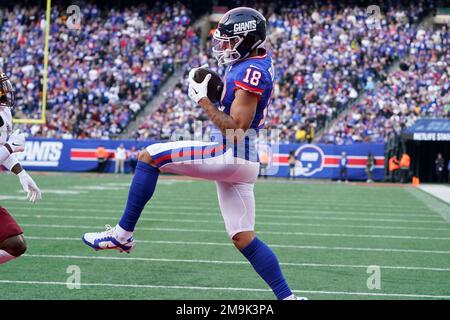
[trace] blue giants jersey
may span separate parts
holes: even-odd
[[[258,102],[255,116],[250,128],[258,131],[264,124],[265,118],[267,113],[267,109],[270,103],[272,93],[274,77],[274,69],[270,55],[265,52],[263,55],[251,57],[238,62],[228,67],[226,71],[224,88],[221,101],[221,110],[229,115],[232,103],[235,97],[235,91],[239,89],[246,90],[258,96]]]
[[[256,133],[263,127],[268,107],[270,103],[273,88],[274,74],[274,69],[270,55],[264,52],[263,55],[251,57],[235,63],[227,68],[224,81],[224,87],[219,109],[229,115],[232,104],[235,98],[235,94],[236,90],[246,90],[258,96],[258,102],[255,116],[244,140],[239,143],[230,145],[230,141],[227,141],[225,137],[219,138],[221,134],[218,130],[212,132],[212,136],[216,136],[213,140],[217,141],[221,140],[224,145],[224,149],[234,148],[234,156],[240,158],[252,161],[258,161],[256,149],[257,139]]]

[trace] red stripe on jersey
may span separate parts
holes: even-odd
[[[235,91],[240,89],[243,90],[244,90],[255,95],[257,99],[258,102],[258,104],[261,98],[261,94],[260,93],[256,93],[252,91],[248,91],[247,89],[244,89],[240,87],[236,86],[233,90],[233,95],[235,95]]]
[[[257,88],[253,88],[242,83],[236,80],[235,79],[234,84],[237,86],[254,93],[257,94],[261,95],[264,91],[264,89]]]

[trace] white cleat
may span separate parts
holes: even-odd
[[[114,227],[113,229],[110,225],[106,225],[106,231],[93,233],[87,233],[83,235],[82,239],[84,243],[92,248],[97,251],[100,250],[108,250],[112,249],[117,250],[120,252],[125,252],[129,253],[134,248],[135,244],[132,236],[128,240],[120,241]]]
[[[292,295],[282,300],[308,300],[308,298],[304,297],[300,297],[293,294]]]

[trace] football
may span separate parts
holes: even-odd
[[[200,68],[195,72],[194,76],[194,80],[199,83],[203,81],[207,74],[211,74],[212,75],[210,80],[208,84],[208,88],[207,93],[209,99],[214,103],[220,101],[224,85],[222,80],[219,74],[214,71],[211,70],[206,68]]]

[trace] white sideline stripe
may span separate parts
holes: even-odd
[[[286,235],[315,236],[330,237],[346,237],[369,238],[384,239],[382,238],[391,239],[398,239],[421,240],[442,240],[446,241],[450,240],[450,237],[424,237],[406,236],[384,235],[353,234],[331,233],[318,233],[296,232],[286,232],[264,231],[257,231],[261,234]],[[224,230],[202,229],[171,228],[161,228],[143,227],[139,227],[135,230],[155,231],[174,232],[183,232],[206,233],[224,233]],[[87,229],[102,228],[99,226],[66,225],[42,224],[21,224],[21,226],[26,227],[58,228],[61,229]]]
[[[442,224],[446,225],[449,224],[445,221],[443,221],[440,217],[436,217],[437,220],[433,221],[425,220],[395,219],[367,218],[352,218],[332,216],[320,215],[313,216],[301,215],[295,216],[289,216],[289,218],[300,219],[322,220],[326,219],[329,220],[352,221],[367,221],[390,222],[415,223],[438,224]],[[39,207],[27,207],[26,210],[29,211],[33,210],[34,211],[55,211],[62,212],[60,211],[68,212],[85,212],[104,213],[106,210],[101,210],[85,209],[81,208],[79,209],[67,208]],[[166,214],[168,213],[158,209],[177,209],[177,207],[160,207],[156,208],[150,206],[146,212],[158,212]],[[8,207],[8,209],[15,210],[23,210],[23,207]],[[268,224],[291,225],[293,223],[275,223],[271,222]],[[259,211],[266,211],[264,210],[256,209]],[[275,216],[276,218],[280,218],[280,216]],[[193,222],[185,220],[184,222]],[[152,209],[156,209],[155,211],[151,211]],[[269,210],[272,212],[277,210]],[[183,221],[178,219],[177,219],[177,221]],[[287,212],[282,210],[281,212]],[[201,220],[196,222],[202,222]],[[210,222],[204,222],[207,223],[212,223]]]
[[[26,254],[22,257],[45,258],[79,259],[96,260],[113,260],[136,261],[163,262],[195,263],[200,264],[225,264],[248,265],[247,261],[202,260],[203,259],[182,259],[160,258],[130,257],[131,258],[92,256],[62,255],[48,255]],[[345,268],[362,268],[367,269],[368,265],[354,265],[332,264],[304,263],[300,263],[280,262],[281,265],[285,266],[308,267],[324,267],[328,268],[332,267]],[[430,271],[449,272],[450,268],[419,267],[405,266],[378,266],[383,269],[418,270]]]
[[[93,286],[96,287],[106,287],[129,288],[138,288],[161,289],[175,289],[213,291],[211,290],[220,291],[238,291],[261,292],[273,292],[269,289],[249,288],[225,287],[213,287],[191,286],[178,286],[156,285],[128,284],[97,283],[96,283],[82,283],[81,285],[85,287]],[[411,294],[395,293],[376,293],[354,292],[324,291],[308,290],[291,290],[295,293],[327,294],[334,295],[348,295],[371,296],[403,297],[420,298],[450,299],[450,296],[440,295]],[[11,284],[41,285],[56,285],[67,286],[66,282],[35,281],[1,280],[0,283]]]
[[[300,249],[323,250],[353,251],[362,251],[385,252],[417,253],[444,254],[449,254],[450,251],[434,250],[405,249],[371,248],[347,247],[336,247],[318,246],[284,245],[274,244],[270,244],[271,247]],[[158,244],[181,245],[195,245],[218,246],[230,246],[230,243],[209,242],[189,241],[173,241],[151,240],[134,240],[138,243]],[[61,237],[49,237],[31,236],[27,236],[26,239],[39,240],[71,241],[81,241],[81,237],[79,238]]]
[[[443,185],[422,184],[418,187],[425,192],[430,194],[435,197],[450,205],[450,188],[444,185]]]
[[[415,227],[388,226],[366,225],[353,225],[341,224],[337,225],[333,224],[325,224],[295,223],[289,223],[289,225],[301,226],[324,227],[337,227],[360,228],[367,228],[403,230],[418,230],[441,231],[450,231],[450,228],[437,228]],[[15,217],[20,217],[44,219],[49,219],[53,218],[62,219],[76,219],[107,220],[105,219],[117,220],[119,217],[106,217],[102,216],[98,217],[90,216],[78,216],[56,215],[44,215],[22,214],[14,214]],[[178,215],[178,213],[168,212],[161,213],[153,212],[151,214],[160,215]],[[194,214],[184,214],[187,215],[210,216],[210,214],[192,213]],[[154,221],[154,219],[142,217],[138,220],[143,221]],[[256,224],[271,225],[271,222],[259,222]],[[281,218],[286,216],[270,216],[276,218]],[[180,220],[167,219],[172,222],[176,222]],[[258,215],[259,218],[263,215]]]

